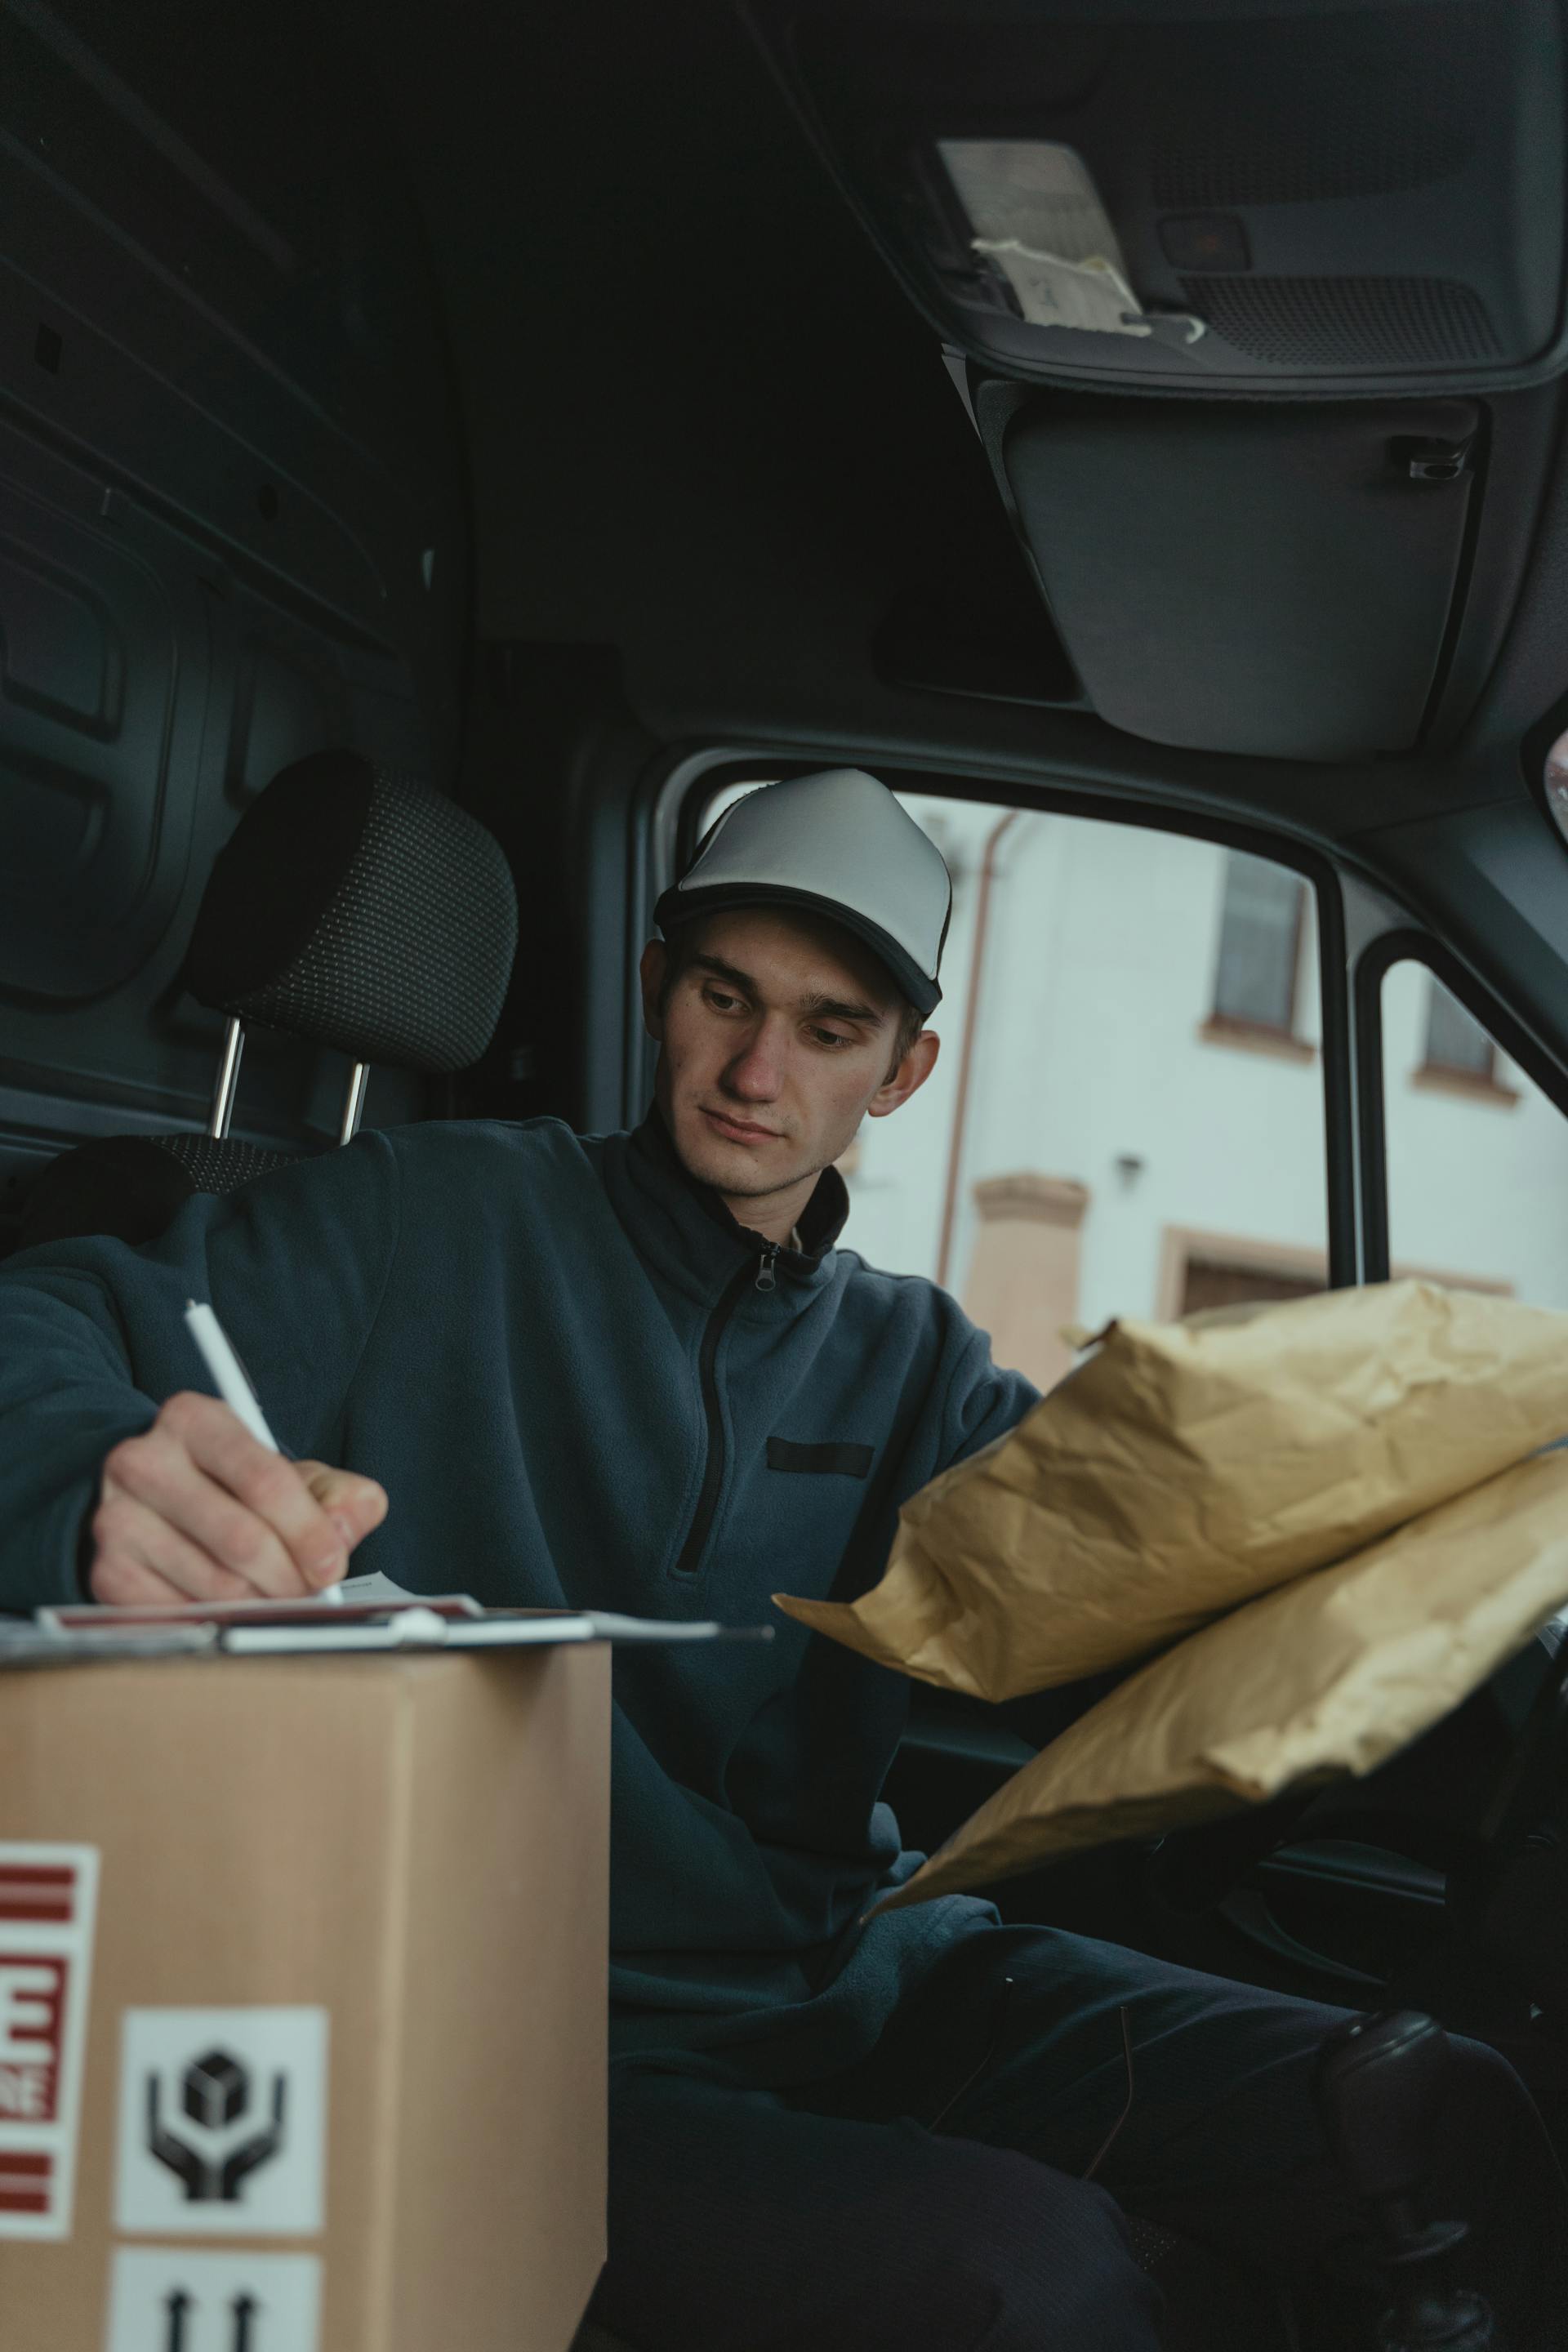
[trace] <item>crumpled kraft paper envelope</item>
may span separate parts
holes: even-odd
[[[1556,1450],[1519,1465],[1337,1566],[1306,1576],[1202,1629],[1121,1685],[1007,1781],[879,1910],[974,1887],[1103,1843],[1185,1827],[1311,1780],[1364,1774],[1449,1713],[1568,1601],[1568,1451]]]
[[[1223,1610],[1340,1558],[1568,1433],[1568,1315],[1407,1279],[1160,1326],[1128,1320],[1110,1325],[1093,1353],[1007,1434],[933,1481],[905,1506],[881,1583],[850,1604],[774,1597],[785,1612],[872,1658],[921,1679],[994,1702],[1071,1681],[1155,1650]]]

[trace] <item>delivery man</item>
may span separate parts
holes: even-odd
[[[43,1247],[0,1267],[0,1606],[21,1610],[88,1591],[107,1603],[312,1591],[342,1574],[351,1552],[414,1590],[469,1589],[480,1601],[775,1624],[772,1645],[647,1647],[618,1657],[614,1725],[611,2252],[594,2316],[644,2352],[776,2352],[843,2344],[865,2352],[1142,2352],[1184,2340],[1141,2259],[1140,2220],[1157,2220],[1268,2272],[1333,2263],[1352,2221],[1325,2153],[1310,2096],[1314,2055],[1338,2013],[1045,1929],[1003,1926],[985,1901],[955,1896],[858,1923],[914,1865],[879,1795],[906,1716],[908,1684],[773,1612],[773,1591],[850,1599],[878,1580],[903,1501],[1017,1421],[1036,1395],[931,1283],[874,1272],[837,1244],[847,1200],[835,1164],[864,1118],[895,1113],[929,1076],[951,883],[937,850],[876,780],[839,770],[760,790],[730,808],[660,906],[642,968],[647,1022],[660,1047],[655,1110],[636,1132],[580,1139],[557,1122],[412,1125],[265,1176],[234,1197],[196,1199],[144,1250],[101,1239]],[[1500,2058],[1467,2042],[1436,2202],[1473,2225],[1473,2276],[1506,2315],[1511,2352],[1547,2352],[1568,2312],[1561,2180],[1529,2097]],[[203,1386],[181,1310],[210,1297],[292,1462],[265,1451]]]

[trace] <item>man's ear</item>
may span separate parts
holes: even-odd
[[[650,940],[645,947],[639,962],[639,975],[645,1028],[653,1040],[663,1043],[663,1022],[661,1001],[668,965],[668,948],[661,940]]]
[[[925,1083],[936,1063],[941,1043],[936,1032],[921,1031],[868,1106],[867,1115],[875,1118],[884,1117],[900,1107]]]

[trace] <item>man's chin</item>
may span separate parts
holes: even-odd
[[[805,1167],[779,1164],[789,1150],[782,1137],[751,1143],[727,1136],[699,1109],[672,1123],[672,1134],[678,1155],[691,1176],[731,1197],[758,1197],[788,1188],[810,1171]]]

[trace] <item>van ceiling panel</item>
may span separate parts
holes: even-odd
[[[1309,0],[1056,0],[981,13],[959,0],[804,9],[797,0],[749,0],[748,14],[797,110],[908,291],[944,335],[970,353],[1016,377],[1152,390],[1292,395],[1493,387],[1539,381],[1568,365],[1564,257],[1568,91],[1561,0],[1367,0],[1352,7]],[[1088,322],[1065,260],[1101,269],[1117,262],[1121,294]]]
[[[1060,635],[1094,708],[1114,725],[1167,745],[1309,761],[1342,760],[1410,748],[1421,730],[1453,604],[1474,481],[1468,466],[1479,416],[1473,403],[1455,401],[1291,410],[1163,404],[1159,410],[1026,394],[999,437],[1004,480]]]

